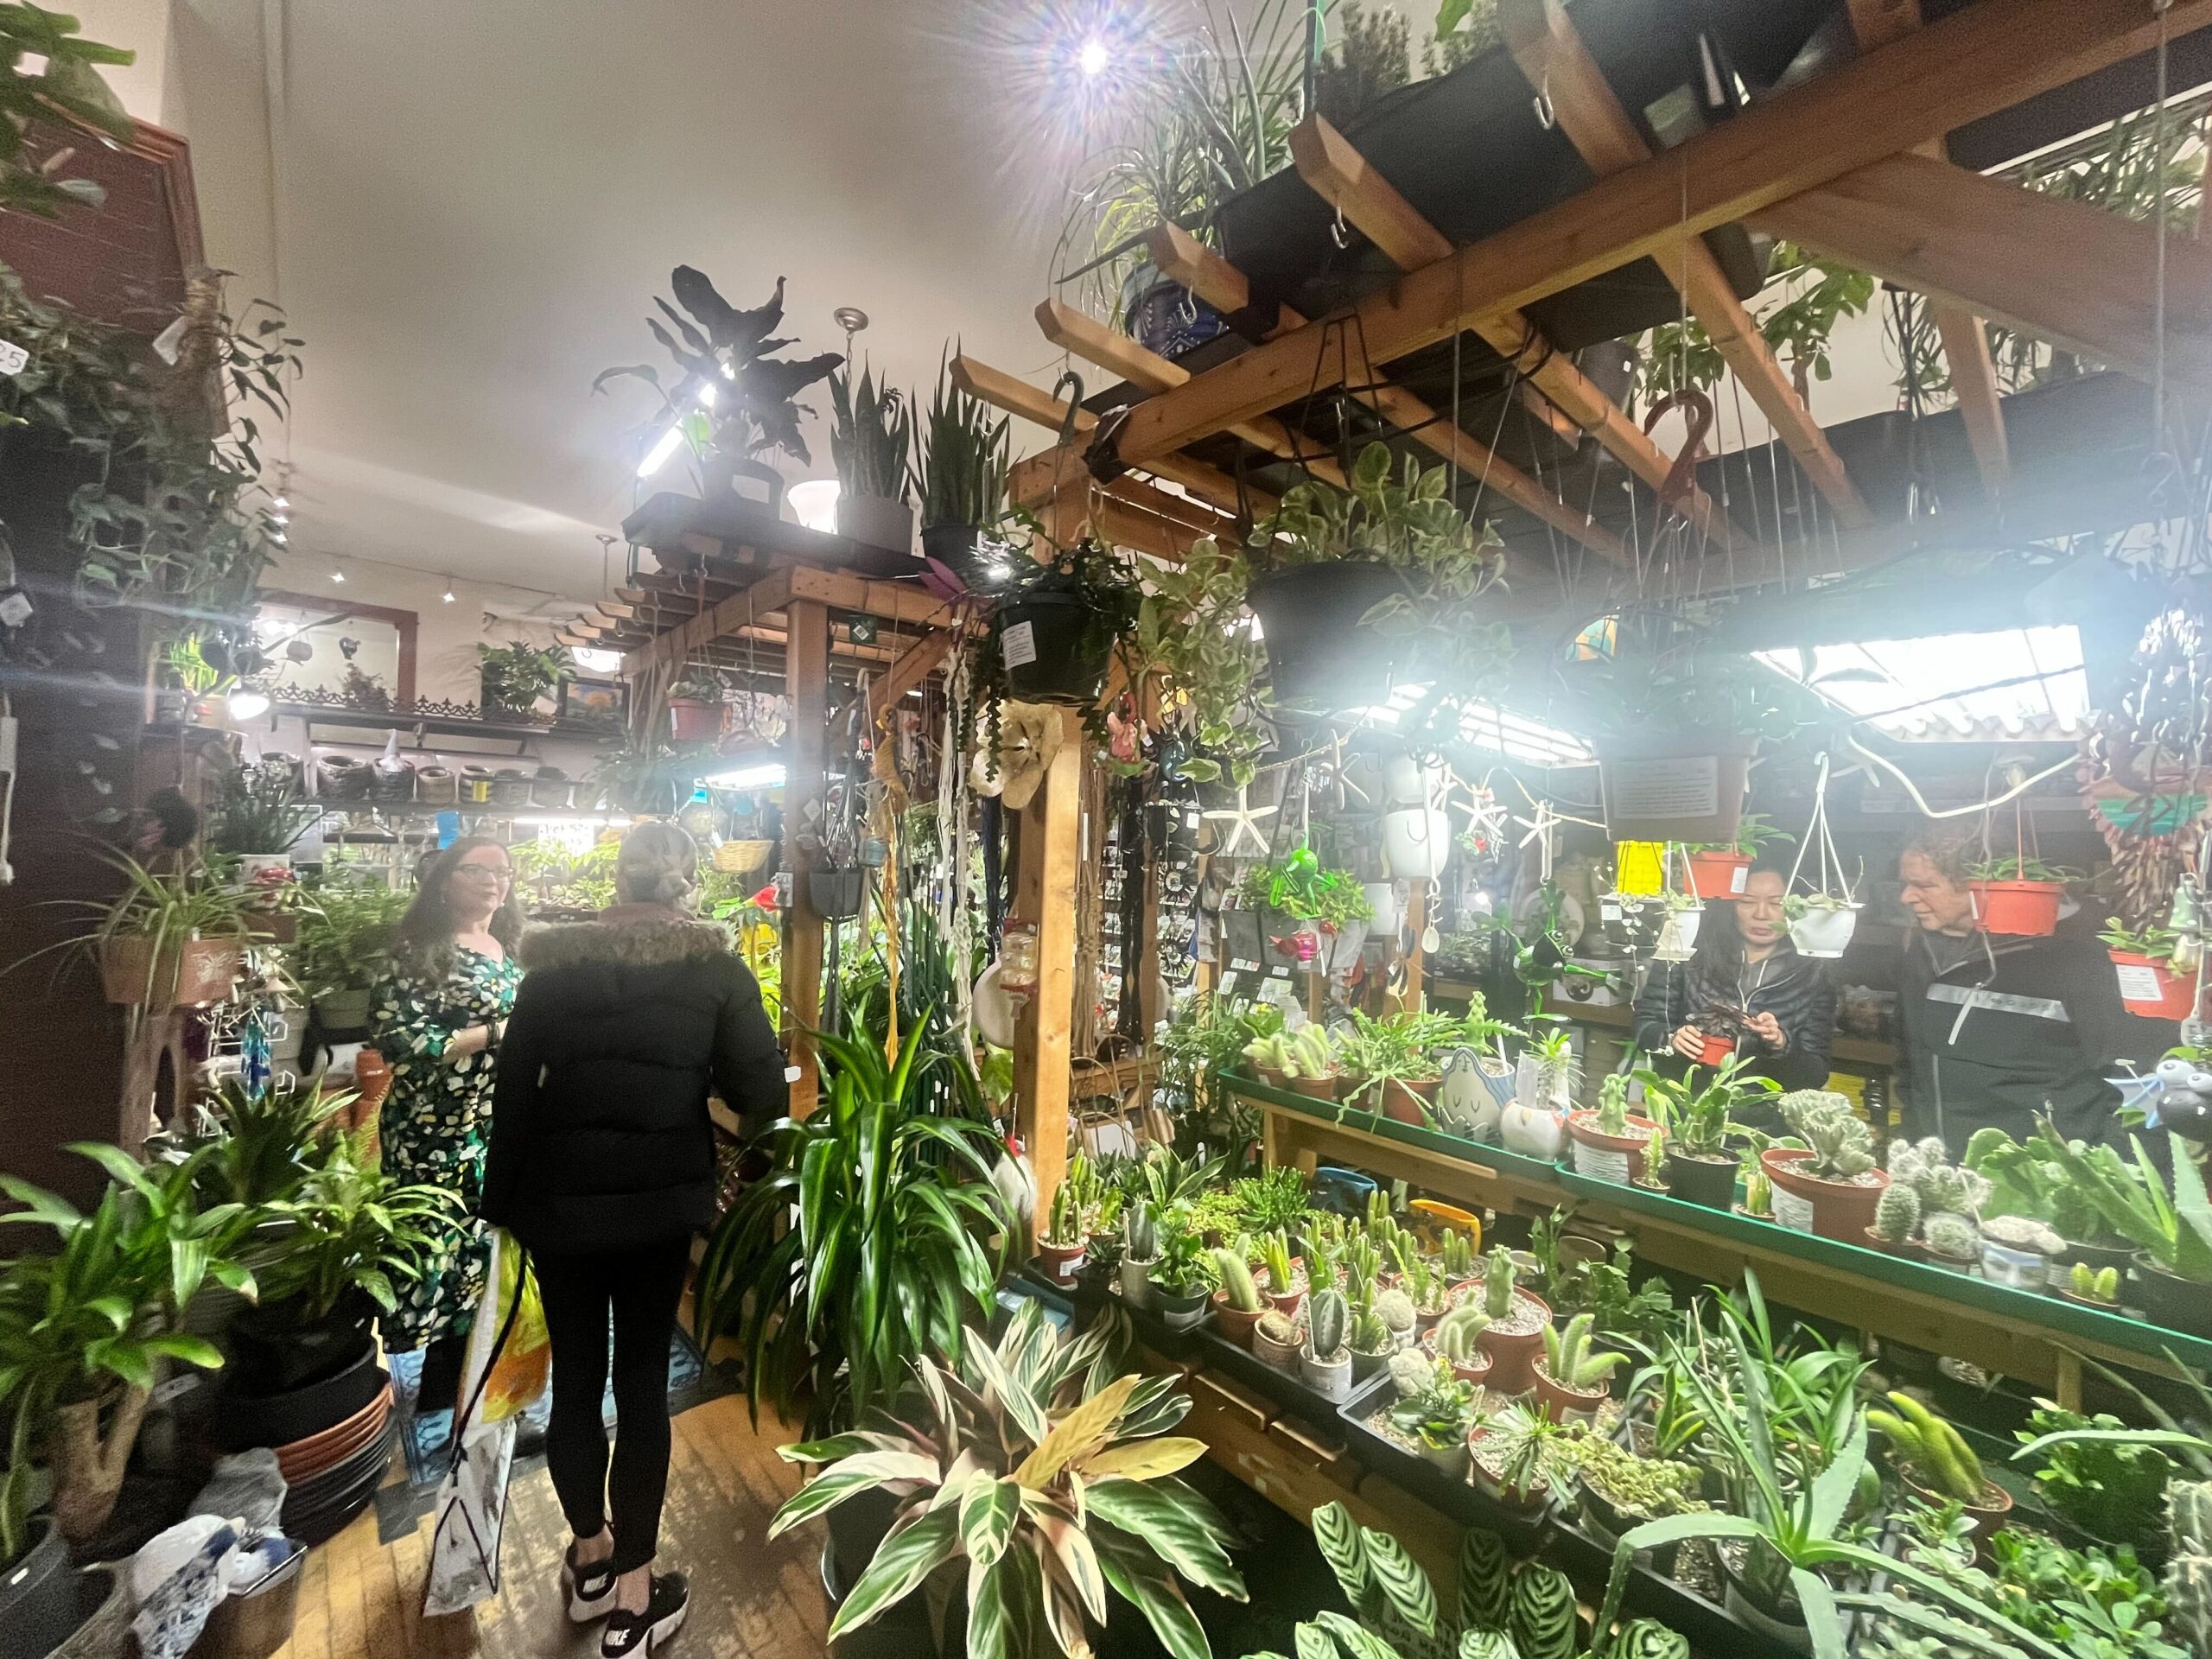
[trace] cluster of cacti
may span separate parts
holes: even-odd
[[[1838,1092],[1803,1089],[1781,1095],[1775,1104],[1791,1130],[1811,1148],[1812,1155],[1804,1165],[1806,1173],[1817,1179],[1836,1182],[1851,1181],[1875,1167],[1871,1132],[1866,1122],[1854,1113],[1848,1097]]]
[[[1572,1581],[1561,1571],[1538,1562],[1524,1563],[1514,1574],[1508,1605],[1507,1629],[1521,1659],[1573,1659],[1578,1649],[1578,1600]]]
[[[1335,1287],[1338,1282],[1336,1252],[1328,1243],[1316,1239],[1310,1235],[1304,1241],[1303,1254],[1310,1288],[1319,1290]]]
[[[1916,1191],[1925,1213],[1947,1212],[1976,1217],[1993,1187],[1987,1177],[1953,1163],[1941,1137],[1930,1136],[1911,1143],[1899,1139],[1890,1147],[1888,1170],[1893,1184],[1910,1185]]]
[[[1242,1249],[1222,1249],[1212,1253],[1222,1291],[1228,1306],[1239,1312],[1249,1313],[1259,1312],[1263,1305],[1259,1290]]]
[[[1371,1236],[1362,1233],[1352,1236],[1344,1245],[1341,1259],[1349,1287],[1363,1287],[1371,1289],[1381,1272],[1381,1256]]]
[[[1324,1289],[1313,1294],[1307,1306],[1307,1349],[1317,1360],[1332,1363],[1344,1351],[1350,1329],[1350,1308],[1344,1294],[1335,1289]]]
[[[1080,1244],[1084,1236],[1080,1202],[1075,1183],[1065,1179],[1054,1193],[1048,1214],[1046,1242],[1058,1248],[1071,1249]]]
[[[1618,1137],[1627,1134],[1629,1077],[1623,1073],[1607,1073],[1600,1083],[1596,1128],[1602,1133]]]
[[[1281,1347],[1295,1347],[1299,1341],[1299,1326],[1290,1316],[1277,1311],[1271,1311],[1262,1317],[1255,1328],[1258,1333]]]
[[[2212,1655],[2212,1483],[2174,1480],[2167,1485],[2171,1555],[2162,1582],[2166,1598],[2165,1635],[2193,1656]]]
[[[1974,1223],[1963,1215],[1944,1212],[1925,1216],[1922,1224],[1922,1236],[1931,1253],[1956,1262],[1974,1258],[1979,1253],[1979,1233]]]
[[[1980,1502],[1986,1486],[1980,1459],[1953,1426],[1907,1394],[1892,1390],[1887,1397],[1896,1408],[1896,1414],[1871,1408],[1866,1414],[1867,1426],[1888,1438],[1895,1458],[1923,1485],[1941,1496],[1967,1503]]]
[[[1904,1244],[1913,1237],[1922,1218],[1919,1196],[1914,1186],[1894,1181],[1884,1190],[1877,1204],[1872,1230],[1878,1237],[1892,1243]]]
[[[1471,1276],[1474,1271],[1475,1253],[1471,1240],[1456,1229],[1446,1228],[1441,1236],[1439,1255],[1442,1268],[1447,1279],[1457,1281]]]
[[[1490,1319],[1494,1321],[1504,1319],[1511,1310],[1515,1293],[1516,1272],[1510,1254],[1502,1247],[1495,1247],[1487,1254],[1484,1278],[1484,1308]]]
[[[1374,1300],[1373,1310],[1395,1337],[1414,1329],[1417,1316],[1415,1306],[1407,1292],[1400,1288],[1394,1288],[1378,1293]]]
[[[1149,1200],[1141,1199],[1125,1212],[1123,1217],[1123,1255],[1125,1260],[1140,1263],[1156,1262],[1160,1257],[1159,1216]]]
[[[1554,1382],[1579,1393],[1591,1393],[1601,1387],[1614,1370],[1627,1361],[1624,1353],[1592,1351],[1590,1343],[1593,1315],[1585,1313],[1573,1315],[1563,1331],[1550,1324],[1543,1327],[1546,1370]]]
[[[1294,1287],[1287,1236],[1281,1229],[1264,1237],[1261,1246],[1261,1255],[1268,1275],[1269,1289],[1277,1294],[1287,1294]]]
[[[1412,1235],[1401,1233],[1394,1242],[1395,1255],[1401,1275],[1402,1286],[1417,1310],[1432,1311],[1440,1304],[1445,1287],[1435,1266],[1422,1255]]]
[[[1289,1077],[1318,1079],[1332,1076],[1335,1069],[1335,1053],[1326,1027],[1318,1021],[1310,1021],[1288,1038],[1286,1065],[1281,1068]]]
[[[2117,1268],[2109,1266],[2093,1270],[2086,1262],[2077,1262],[2071,1265],[2069,1274],[2069,1287],[2077,1297],[2105,1302],[2115,1302],[2118,1298],[2120,1280]]]
[[[1386,1190],[1378,1185],[1368,1193],[1364,1221],[1367,1230],[1371,1233],[1392,1220],[1390,1198]]]
[[[1490,1322],[1488,1315],[1471,1300],[1462,1302],[1446,1313],[1435,1328],[1433,1339],[1437,1353],[1459,1363],[1469,1363],[1478,1351],[1478,1337]]]
[[[1386,1262],[1395,1260],[1401,1242],[1410,1239],[1411,1236],[1391,1217],[1386,1215],[1376,1221],[1370,1223],[1366,1234],[1376,1247],[1381,1259]]]
[[[1351,1322],[1348,1342],[1352,1352],[1368,1356],[1380,1355],[1389,1351],[1394,1344],[1394,1338],[1377,1311],[1371,1307],[1360,1310]]]

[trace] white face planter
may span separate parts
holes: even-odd
[[[1471,1046],[1451,1049],[1442,1060],[1442,1079],[1438,1090],[1436,1110],[1440,1125],[1452,1133],[1478,1141],[1495,1141],[1499,1129],[1503,1105],[1484,1066],[1484,1057]]]
[[[1395,880],[1434,880],[1442,874],[1448,861],[1452,842],[1448,816],[1439,809],[1414,808],[1389,811],[1382,818],[1383,848],[1389,871]]]

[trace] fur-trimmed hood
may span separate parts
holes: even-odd
[[[525,973],[581,963],[601,962],[638,967],[651,967],[732,954],[734,947],[729,931],[721,923],[689,918],[659,906],[613,906],[601,919],[588,922],[550,925],[531,930],[522,938],[516,955]]]

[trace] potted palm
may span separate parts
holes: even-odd
[[[900,391],[886,385],[879,388],[867,365],[855,386],[847,368],[832,372],[830,381],[832,412],[831,454],[840,482],[836,518],[839,533],[853,540],[904,555],[912,551],[914,524],[908,497],[907,461],[913,441],[912,413]]]
[[[1010,416],[993,421],[986,405],[953,384],[949,350],[942,362],[935,399],[915,435],[916,458],[911,478],[921,504],[922,549],[940,577],[955,590],[983,587],[989,569],[1007,562],[986,551],[984,543],[1006,518]]]
[[[2177,954],[2194,950],[2194,943],[2171,929],[2153,924],[2133,930],[2114,916],[2098,937],[2107,947],[2122,998],[2130,1013],[2144,1017],[2177,1021],[2190,1018],[2196,1010],[2198,995],[2196,965]]]
[[[482,711],[486,719],[528,720],[537,701],[558,686],[566,663],[563,654],[556,650],[537,647],[518,639],[497,646],[480,643],[478,646]]]
[[[1769,1147],[1760,1155],[1763,1166],[1773,1183],[1775,1216],[1782,1226],[1847,1243],[1862,1243],[1890,1175],[1876,1165],[1868,1124],[1854,1114],[1847,1096],[1828,1091],[1805,1090],[1782,1095],[1776,1104],[1801,1145]]]
[[[2023,854],[1981,861],[1970,866],[1968,888],[1976,922],[1987,932],[2013,936],[2045,937],[2054,934],[2066,882],[2078,878],[2077,873],[2046,864],[2032,856]]]

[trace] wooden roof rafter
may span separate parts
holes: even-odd
[[[925,628],[955,628],[961,623],[960,608],[917,586],[790,563],[770,570],[754,583],[720,599],[625,655],[624,674],[633,679],[655,668],[679,665],[697,651],[797,603],[821,605],[830,612],[868,615],[886,621]]]

